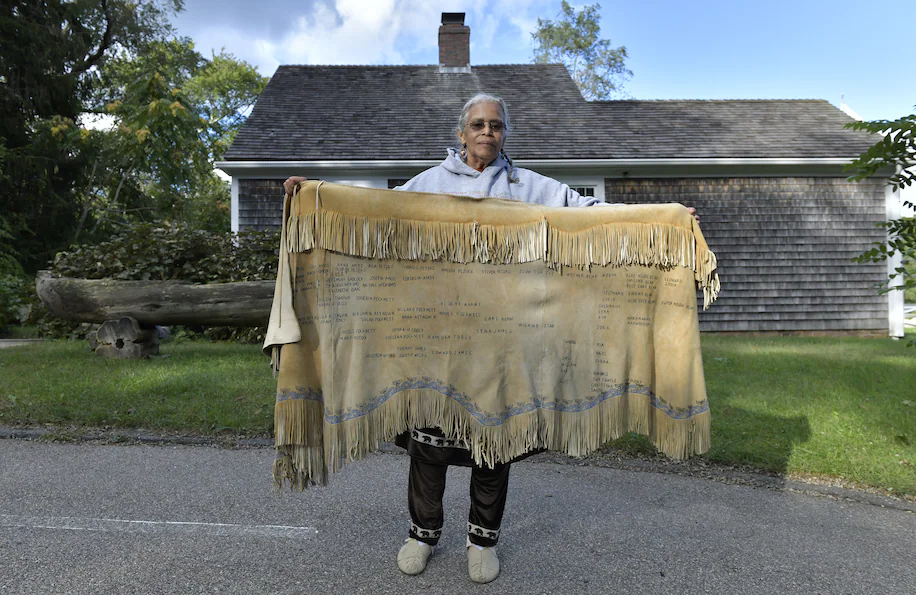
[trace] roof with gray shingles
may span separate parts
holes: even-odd
[[[868,134],[843,129],[852,119],[824,100],[640,100],[585,102],[562,65],[475,65],[470,73],[440,73],[438,66],[281,66],[270,81],[225,157],[229,161],[397,160],[441,159],[445,147],[455,146],[455,122],[463,102],[482,90],[502,96],[509,106],[512,130],[505,149],[515,159],[841,158],[856,157],[876,140]]]

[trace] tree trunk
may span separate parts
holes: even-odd
[[[48,271],[40,271],[36,279],[36,290],[41,300],[54,316],[80,322],[101,323],[126,317],[133,318],[142,325],[169,325],[173,324],[219,326],[267,326],[272,301],[275,281],[244,282],[197,285],[178,281],[130,281],[53,278]]]

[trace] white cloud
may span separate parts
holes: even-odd
[[[309,13],[297,16],[286,34],[278,41],[258,40],[257,45],[264,58],[281,64],[404,64],[407,58],[398,47],[402,45],[416,50],[435,46],[435,30],[438,23],[436,10],[421,0],[339,0],[333,5],[316,5]]]
[[[536,29],[538,16],[551,19],[558,8],[558,3],[551,0],[505,0],[498,2],[479,0],[467,2],[468,17],[466,21],[471,27],[471,64],[523,63],[529,62],[532,54],[531,33]]]
[[[188,0],[188,13],[178,18],[179,31],[194,38],[199,51],[205,54],[223,47],[237,57],[256,65],[262,74],[271,75],[279,64],[432,64],[437,62],[438,30],[441,12],[466,12],[466,22],[471,28],[471,64],[517,62],[528,62],[531,54],[530,35],[536,26],[538,16],[551,19],[560,8],[556,0],[347,0],[278,1],[268,3],[266,11],[245,9],[245,18],[241,18],[238,11],[219,9],[208,0]]]

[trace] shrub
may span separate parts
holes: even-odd
[[[18,262],[8,255],[0,254],[0,333],[4,332],[8,327],[14,324],[21,324],[28,316],[32,306],[36,299],[34,289],[34,283],[27,277]]]
[[[144,223],[130,226],[109,241],[94,245],[85,245],[57,255],[51,267],[51,273],[61,276],[90,279],[146,280],[180,280],[198,283],[269,280],[276,277],[279,231],[253,231],[236,234],[229,232],[217,233],[194,229],[182,224],[154,224]]]
[[[89,279],[145,280],[178,280],[196,283],[206,283],[271,280],[276,278],[279,231],[251,231],[234,234],[230,232],[219,233],[195,229],[182,223],[133,224],[104,243],[92,245],[83,245],[57,255],[50,267],[51,273],[59,276]],[[264,328],[211,327],[196,329],[182,327],[177,338],[202,338],[250,343],[263,341]],[[59,320],[47,314],[38,322],[41,335],[60,338],[84,338],[91,330],[90,326]]]
[[[11,275],[0,275],[0,333],[5,331],[13,323],[21,323],[28,313],[28,307],[27,303],[28,293],[27,281],[22,277]]]

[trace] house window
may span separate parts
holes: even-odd
[[[398,186],[406,184],[410,180],[406,178],[404,179],[387,179],[388,189],[393,189]]]
[[[572,190],[578,192],[581,196],[586,197],[595,197],[595,186],[571,186]]]

